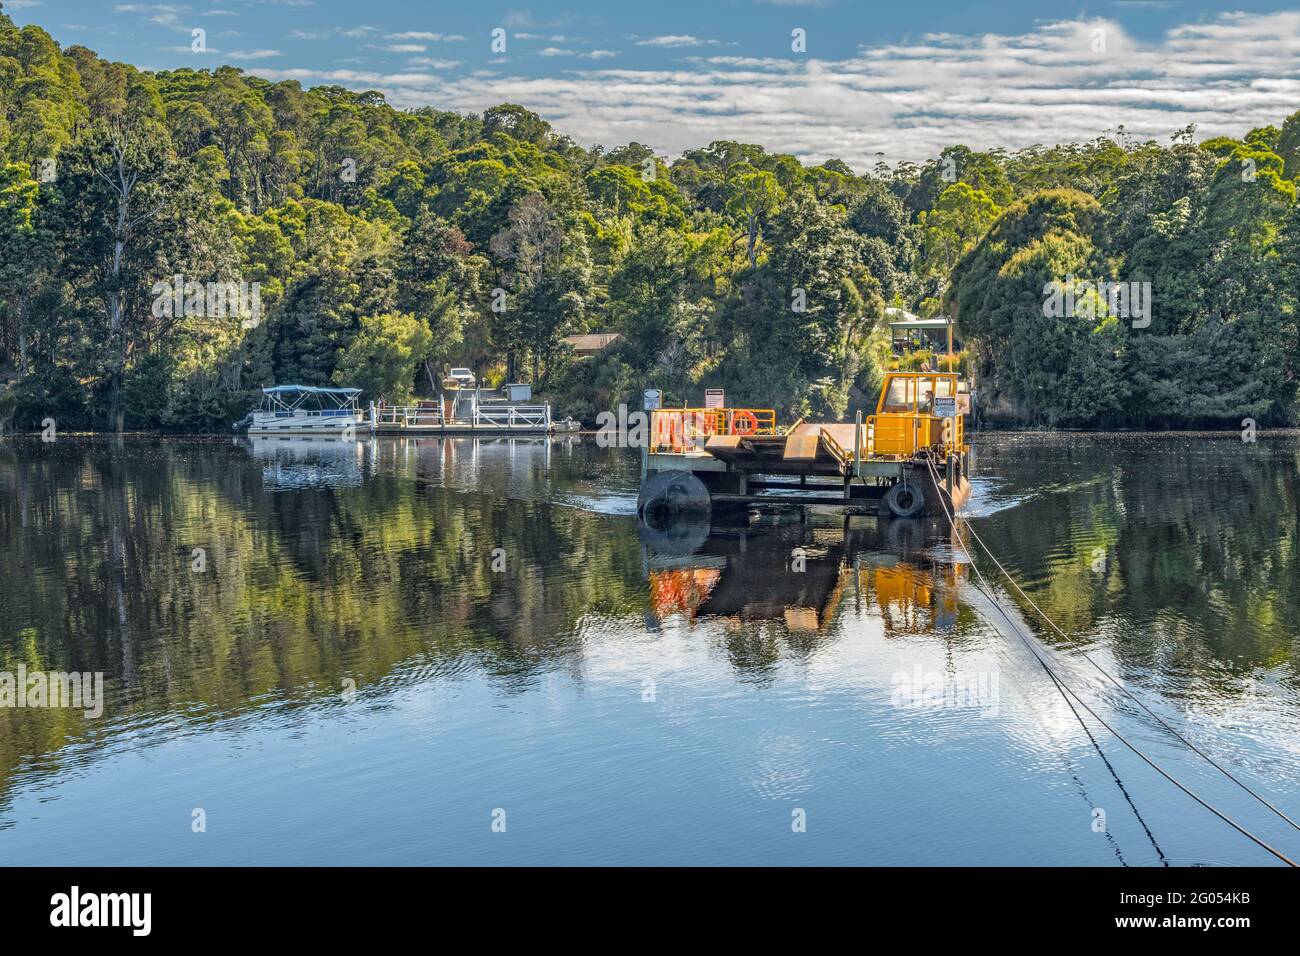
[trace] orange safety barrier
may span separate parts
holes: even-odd
[[[732,435],[747,436],[776,434],[775,411],[771,409],[671,408],[651,411],[650,448],[652,452],[665,450],[681,454],[695,446],[697,439],[717,435]]]

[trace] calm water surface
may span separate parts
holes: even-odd
[[[0,708],[0,864],[864,863],[871,864],[1253,865],[1277,862],[1179,793],[1090,720],[1096,746],[972,574],[969,559],[942,521],[911,523],[775,511],[652,533],[636,523],[637,456],[579,440],[104,440],[0,443],[0,670],[103,671],[109,696],[99,720],[73,710]],[[1300,619],[1300,442],[1292,434],[1245,445],[1231,436],[977,436],[978,479],[965,517],[1072,641],[1062,642],[1002,592],[997,597],[1096,711],[1163,766],[1278,847],[1300,853],[1300,836],[1197,760],[1102,678],[1078,653],[1085,651],[1173,725],[1292,815],[1300,815],[1300,691],[1295,640]]]

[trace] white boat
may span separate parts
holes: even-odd
[[[358,426],[365,426],[365,420],[356,403],[362,390],[355,388],[326,388],[298,385],[283,385],[262,389],[263,405],[234,426],[235,430],[246,427],[250,435],[354,435]]]

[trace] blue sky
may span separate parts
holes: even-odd
[[[654,2],[418,3],[405,0],[174,0],[160,3],[105,0],[3,0],[5,11],[19,23],[38,23],[65,46],[81,42],[107,57],[149,68],[233,64],[267,77],[381,90],[396,105],[478,110],[505,100],[523,103],[583,143],[645,142],[669,156],[719,138],[742,139],[818,161],[835,155],[862,169],[877,161],[924,160],[952,141],[983,148],[1088,140],[1123,124],[1133,135],[1163,137],[1194,121],[1203,135],[1240,134],[1253,126],[1279,122],[1300,105],[1300,3],[1248,2],[1220,5],[1172,0],[1078,4],[1043,2],[960,3],[941,0],[884,3],[841,0],[658,0]],[[191,50],[195,28],[205,30],[206,52]],[[505,31],[505,53],[492,49],[493,29]],[[806,34],[806,50],[792,50],[794,30]]]

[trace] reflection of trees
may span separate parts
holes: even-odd
[[[262,464],[231,444],[132,440],[123,445],[62,439],[49,448],[30,443],[0,449],[0,574],[7,583],[0,605],[0,667],[24,658],[31,668],[105,672],[110,693],[106,719],[182,706],[192,714],[224,714],[278,698],[338,694],[345,676],[362,685],[391,675],[397,664],[414,657],[472,662],[510,687],[575,649],[575,623],[583,613],[625,613],[644,608],[636,535],[625,519],[602,518],[483,491],[430,491],[405,477],[380,474],[362,487],[263,490]],[[95,731],[77,711],[0,711],[0,782],[25,756],[57,750],[71,735]],[[506,572],[492,573],[489,553],[498,545],[506,551]],[[206,549],[206,573],[190,571],[192,548]]]
[[[1300,569],[1297,565],[1297,474],[1300,457],[1293,438],[1270,439],[1253,446],[1221,436],[1185,437],[1117,436],[1079,443],[1063,438],[1035,438],[1027,448],[1020,439],[1002,439],[980,452],[985,469],[1015,476],[999,493],[1026,496],[1017,506],[976,521],[980,533],[1031,595],[1067,633],[1087,638],[1104,630],[1122,661],[1141,667],[1171,668],[1223,690],[1254,668],[1292,663],[1288,676],[1294,678],[1295,640],[1300,604]],[[1105,571],[1093,571],[1095,553],[1105,554]]]
[[[653,599],[634,522],[508,495],[495,462],[477,480],[446,487],[420,473],[436,461],[413,454],[410,465],[384,459],[363,486],[264,488],[264,463],[225,442],[126,441],[123,445],[62,439],[52,447],[22,442],[0,446],[0,669],[103,671],[109,679],[108,718],[184,710],[200,719],[258,706],[265,700],[297,701],[336,695],[345,676],[362,685],[420,670],[396,665],[424,661],[449,673],[469,665],[488,673],[506,690],[525,687],[541,669],[580,661],[583,616],[644,619]],[[1293,662],[1300,603],[1295,446],[1271,441],[1247,448],[1210,439],[1101,439],[999,439],[979,448],[985,471],[1008,476],[1000,492],[1025,498],[1007,511],[972,520],[1028,592],[1072,635],[1106,635],[1123,663],[1186,674],[1222,690],[1251,668]],[[718,615],[725,623],[713,634],[740,677],[760,680],[786,654],[807,658],[840,634],[827,623],[884,604],[893,634],[959,645],[979,637],[966,606],[952,607],[951,567],[927,560],[926,549],[867,528],[832,534],[810,525],[706,542],[701,552],[727,561],[676,560],[666,568],[724,567],[720,577],[669,611]],[[50,760],[69,738],[98,731],[73,710],[0,711],[0,792],[22,760]],[[511,480],[584,490],[601,473],[586,452],[545,469],[524,459]],[[796,545],[806,550],[810,570],[797,577],[784,572]],[[206,549],[208,572],[190,573],[191,550]],[[1096,546],[1109,555],[1104,574],[1089,569]],[[506,572],[492,572],[491,551],[505,549]]]

